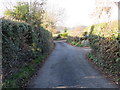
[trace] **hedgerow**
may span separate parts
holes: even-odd
[[[14,74],[20,71],[19,70],[19,69],[26,65],[33,60],[39,56],[41,56],[46,53],[49,53],[53,46],[53,42],[51,33],[46,30],[42,27],[38,27],[32,26],[26,23],[22,23],[15,21],[8,20],[2,19],[0,19],[0,23],[3,23],[1,24],[2,30],[2,60],[3,82],[8,78],[9,78]]]
[[[97,62],[93,60],[97,60],[95,59],[92,60],[102,67],[107,70],[114,74],[116,74],[119,78],[120,76],[120,39],[118,31],[118,25],[117,21],[113,21],[115,22],[104,23],[98,24],[91,26],[90,34],[89,37],[90,45],[93,50],[92,53],[98,58]]]

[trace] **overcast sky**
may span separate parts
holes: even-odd
[[[63,26],[72,27],[80,25],[86,25],[84,26],[88,25],[91,25],[93,23],[91,14],[95,6],[95,0],[47,0],[49,9],[57,9],[55,10],[60,9],[64,9],[64,14],[62,18],[62,22],[63,20],[62,24]],[[4,10],[4,7],[8,4],[5,4],[5,2],[9,2],[6,0],[7,1],[2,0],[0,0],[0,7],[1,5],[0,10],[0,16],[1,16]],[[17,1],[31,1],[29,0],[10,0],[8,1],[14,3]],[[111,0],[114,1],[120,1],[118,0]],[[4,5],[2,2],[4,1]],[[36,0],[38,1],[40,0]]]

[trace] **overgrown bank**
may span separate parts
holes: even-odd
[[[42,27],[37,27],[30,25],[26,23],[21,23],[19,22],[2,19],[0,21],[2,29],[2,58],[3,56],[2,60],[3,82],[3,87],[22,87],[23,83],[24,85],[26,81],[29,80],[30,77],[29,76],[35,71],[36,65],[40,64],[44,59],[48,53],[52,50],[53,46],[53,42],[51,33],[46,30]]]
[[[88,36],[87,32],[85,31],[86,32],[78,33],[78,36],[73,36],[75,35],[69,36],[67,38],[67,42],[75,46],[82,47],[89,47],[89,43]]]
[[[89,38],[90,45],[93,50],[91,53],[90,55],[89,53],[89,58],[100,67],[102,67],[105,71],[109,72],[114,75],[114,80],[118,85],[120,81],[120,36],[118,32],[118,31],[120,28],[118,28],[118,23],[117,21],[113,21],[115,22],[104,23],[93,25],[90,27]]]
[[[69,44],[80,47],[89,47],[89,40],[87,38],[81,37],[73,37],[69,36],[67,39],[67,43],[71,43]]]

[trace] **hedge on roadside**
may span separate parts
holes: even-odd
[[[21,68],[26,65],[34,59],[38,57],[38,56],[42,56],[45,53],[49,53],[53,46],[53,42],[51,33],[43,28],[44,27],[35,27],[30,25],[26,23],[22,23],[14,21],[2,19],[0,19],[0,23],[3,23],[1,24],[2,30],[2,60],[3,78],[3,83],[4,81],[4,80],[10,77],[14,74],[18,72],[20,68]]]
[[[96,61],[98,62],[94,61],[98,64],[105,69],[109,70],[110,72],[119,76],[120,76],[120,45],[119,41],[120,43],[120,38],[118,34],[118,25],[117,21],[113,21],[115,22],[104,23],[98,24],[91,26],[91,29],[89,37],[90,45],[92,47],[93,51],[92,53],[100,60]]]

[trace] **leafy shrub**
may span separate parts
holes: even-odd
[[[45,53],[48,53],[52,48],[53,46],[52,37],[51,33],[44,29],[45,28],[39,27],[35,27],[30,25],[26,23],[22,23],[8,20],[2,19],[1,18],[2,28],[2,49],[3,49],[2,53],[3,59],[2,57],[3,69],[3,83],[5,78],[6,79],[13,75],[13,74],[18,72],[20,68],[32,61],[33,59],[39,57],[37,56],[41,56]]]
[[[119,38],[118,32],[117,29],[118,31],[118,26],[117,22],[111,22],[109,23],[103,23],[91,26],[91,30],[89,39],[90,43],[91,48],[92,47],[94,55],[99,59],[98,62],[102,62],[103,64],[104,66],[105,64],[104,68],[109,70],[110,72],[115,74],[120,75],[120,69],[119,71],[120,65],[119,59],[120,55],[120,45],[118,39],[119,41],[118,37]]]

